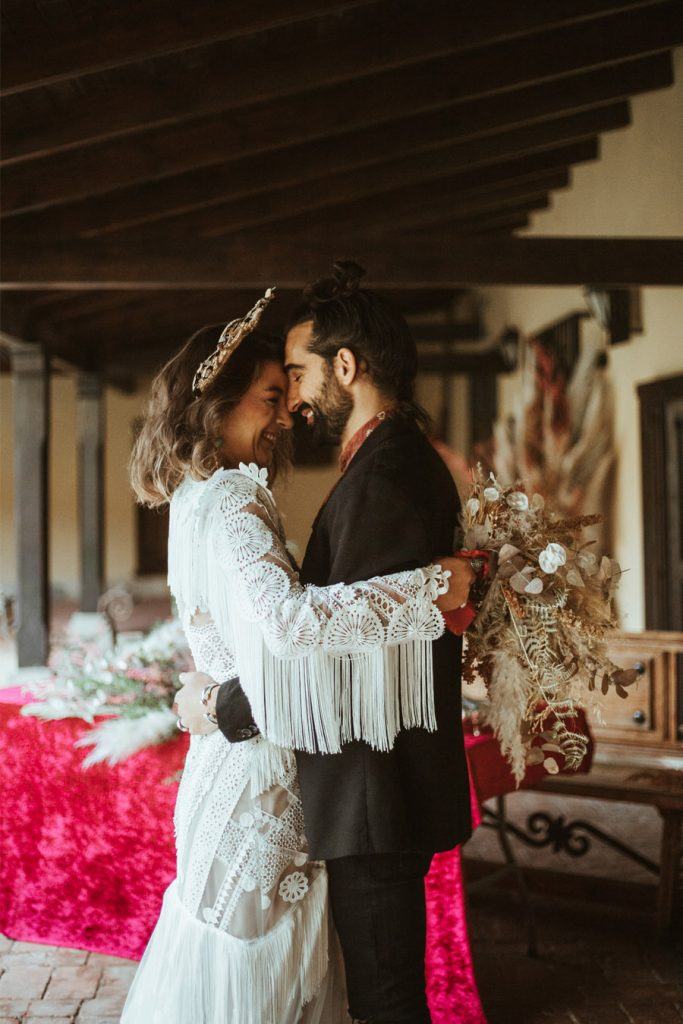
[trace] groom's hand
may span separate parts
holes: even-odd
[[[205,719],[205,712],[214,713],[216,690],[214,690],[208,706],[202,705],[201,698],[203,689],[214,680],[205,673],[197,672],[181,673],[179,678],[183,685],[176,693],[174,707],[183,725],[194,735],[205,735],[216,730],[218,726]]]
[[[434,561],[441,565],[442,569],[450,571],[449,588],[448,592],[439,596],[435,603],[441,612],[445,613],[461,608],[468,600],[470,588],[476,577],[475,573],[468,561],[451,556],[445,556]]]

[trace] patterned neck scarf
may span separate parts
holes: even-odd
[[[372,432],[387,419],[396,414],[397,409],[390,409],[386,410],[382,410],[362,426],[354,434],[344,447],[339,458],[339,466],[341,474],[344,474],[350,463]]]

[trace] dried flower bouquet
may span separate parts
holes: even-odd
[[[543,497],[535,493],[530,499],[521,487],[502,487],[492,473],[487,480],[479,466],[463,514],[464,546],[469,549],[486,549],[495,563],[490,583],[468,635],[462,675],[467,682],[483,677],[490,700],[483,715],[497,736],[519,784],[528,764],[542,763],[551,774],[560,770],[555,755],[563,755],[566,768],[578,768],[587,752],[587,738],[571,729],[571,722],[580,707],[596,707],[598,690],[605,694],[612,688],[623,698],[638,673],[618,668],[606,654],[606,637],[615,624],[613,598],[621,573],[618,563],[606,556],[599,560],[590,549],[591,542],[581,538],[585,527],[598,523],[600,516],[590,515],[562,518],[546,509]]]

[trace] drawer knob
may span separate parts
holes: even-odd
[[[646,668],[643,662],[638,662],[634,663],[633,668],[639,675],[644,675],[646,672]]]
[[[646,722],[646,715],[643,710],[639,709],[634,712],[632,716],[633,721],[640,726]]]

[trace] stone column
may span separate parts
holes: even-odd
[[[77,402],[79,521],[80,539],[81,611],[95,612],[103,589],[104,484],[103,433],[104,426],[102,381],[99,373],[81,372],[78,377]]]
[[[49,367],[46,355],[39,346],[20,345],[12,348],[14,439],[14,489],[17,572],[17,627],[16,636],[19,667],[45,664],[48,656],[48,626],[49,606],[48,583],[48,455],[49,433]]]

